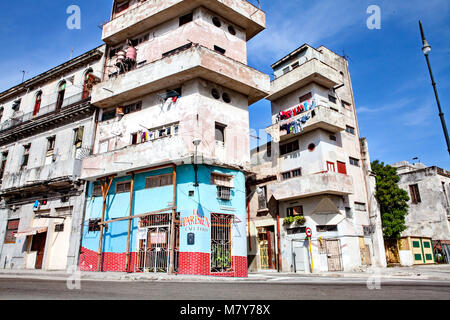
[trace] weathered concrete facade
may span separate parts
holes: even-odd
[[[103,39],[107,44],[107,55],[102,81],[93,88],[92,103],[101,109],[94,143],[92,156],[83,160],[81,176],[90,182],[83,231],[82,251],[79,265],[82,270],[101,271],[158,272],[228,276],[247,276],[245,181],[245,173],[250,167],[249,117],[248,106],[268,95],[270,91],[270,78],[247,65],[246,41],[265,28],[265,15],[261,10],[243,0],[221,1],[180,1],[114,1],[112,19],[103,27]]]
[[[31,79],[0,94],[0,104],[2,112],[0,138],[0,152],[2,156],[0,197],[1,195],[0,222],[0,268],[62,270],[77,264],[80,244],[81,224],[85,201],[85,183],[80,179],[82,159],[90,154],[95,133],[95,108],[90,105],[90,93],[92,84],[103,75],[104,47],[99,47]]]
[[[252,151],[252,171],[257,174],[249,181],[252,196],[249,202],[250,231],[249,252],[251,270],[272,269],[287,272],[312,272],[312,266],[308,243],[305,233],[307,227],[312,229],[312,260],[315,271],[351,270],[366,265],[385,266],[384,247],[378,207],[373,197],[375,186],[371,173],[367,142],[360,138],[354,105],[354,101],[347,61],[324,47],[314,48],[304,45],[273,65],[275,78],[272,82],[272,91],[268,98],[272,103],[272,125],[265,131],[273,138],[270,143]],[[283,223],[288,216],[306,218],[299,223]]]
[[[399,186],[406,191],[407,191],[410,197],[408,214],[405,220],[407,228],[401,235],[406,239],[412,239],[410,247],[407,245],[399,249],[401,263],[405,265],[415,264],[432,263],[437,262],[434,257],[428,259],[420,250],[414,254],[414,242],[422,242],[425,240],[431,240],[434,248],[437,244],[441,248],[441,243],[445,245],[450,245],[450,200],[448,196],[450,181],[450,172],[435,166],[428,167],[420,163],[410,164],[407,160],[390,165],[396,168],[400,179]],[[448,257],[449,252],[446,258],[449,263]]]

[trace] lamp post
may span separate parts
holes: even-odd
[[[429,58],[429,52],[431,51],[431,47],[425,37],[422,25],[420,19],[419,22],[420,29],[423,45],[422,50],[425,56],[429,71],[437,103],[439,111],[439,116],[441,120],[442,125],[446,141],[449,154],[450,154],[450,142],[448,133],[444,116],[444,114],[442,111],[435,82],[430,63]]]

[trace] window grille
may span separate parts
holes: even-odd
[[[233,270],[232,255],[231,250],[232,248],[231,227],[234,216],[232,215],[216,214],[212,214],[211,217],[211,271],[212,273],[225,272],[232,272]]]
[[[4,242],[7,243],[15,243],[15,239],[16,239],[14,235],[17,233],[19,227],[20,219],[16,219],[14,220],[9,220],[7,224],[6,232]]]
[[[219,199],[224,200],[231,200],[231,188],[227,187],[219,186],[217,186],[218,196]]]

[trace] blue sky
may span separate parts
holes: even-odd
[[[450,0],[369,0],[286,0],[282,1],[260,0],[261,6],[267,15],[267,29],[249,42],[249,65],[268,74],[273,74],[270,65],[304,43],[317,47],[323,44],[340,55],[344,52],[348,56],[361,135],[368,138],[372,161],[376,159],[389,163],[418,157],[423,163],[450,169],[450,161],[425,60],[422,54],[418,20],[422,20],[426,35],[432,47],[430,57],[444,113],[450,128]],[[26,79],[45,71],[69,59],[73,48],[75,57],[101,44],[101,30],[98,26],[109,19],[112,0],[57,0],[17,0],[0,12],[0,37],[6,47],[0,53],[0,67],[3,72],[0,78],[0,90],[6,90],[20,82],[22,77],[21,70],[27,70]],[[262,129],[270,124],[270,102],[262,101],[250,107],[250,124],[252,129]],[[66,26],[66,8],[72,4],[80,5],[82,17],[81,30],[69,30]],[[378,5],[381,9],[381,30],[369,30],[365,24],[370,14],[366,13],[368,5]]]

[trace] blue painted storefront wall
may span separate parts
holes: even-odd
[[[198,210],[198,214],[207,218],[211,224],[211,212],[218,213],[235,214],[240,222],[235,224],[232,231],[233,241],[233,255],[246,256],[247,252],[245,226],[246,222],[245,199],[245,175],[241,172],[222,168],[206,166],[198,166],[198,176],[199,188],[194,188],[195,174],[193,165],[177,166],[177,208],[181,218],[188,217]],[[145,189],[145,181],[146,177],[172,173],[172,168],[135,175],[135,190],[133,215],[138,215],[170,207],[173,200],[173,186]],[[199,226],[180,227],[180,252],[197,252],[210,253],[210,228]],[[88,224],[90,218],[101,218],[102,208],[102,197],[92,197],[94,183],[90,183],[88,195],[83,233],[83,247],[94,251],[98,251],[99,232],[88,232]],[[107,200],[106,220],[129,216],[130,193],[115,194],[116,184],[123,181],[129,181],[131,177],[121,177],[113,181]],[[104,237],[104,252],[121,253],[126,252],[126,247],[128,227],[128,220],[110,223]],[[234,176],[234,186],[231,201],[222,201],[217,198],[217,187],[211,184],[211,172],[217,172]],[[137,239],[138,219],[134,219],[132,224],[131,251],[137,252]],[[191,232],[195,233],[195,245],[187,245],[187,235]],[[194,196],[189,196],[189,191],[194,191]]]

